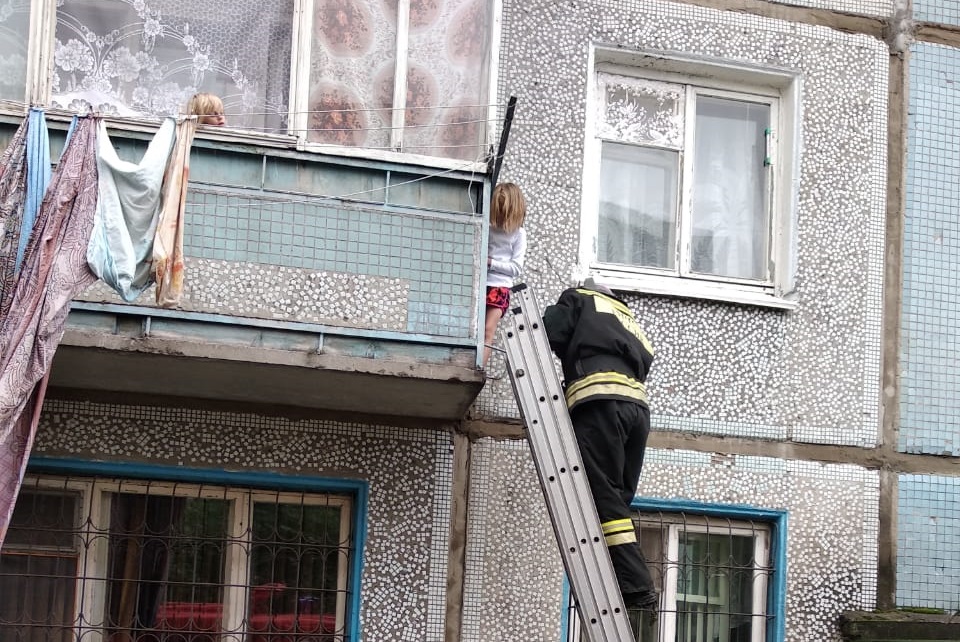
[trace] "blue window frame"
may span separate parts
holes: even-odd
[[[699,642],[718,640],[725,642],[780,642],[784,641],[787,515],[785,511],[755,508],[748,506],[710,504],[690,501],[636,498],[632,504],[639,538],[661,596],[660,615],[658,619],[643,618],[637,633],[641,642]],[[573,642],[579,639],[578,624],[567,582],[564,582],[564,603],[568,605],[562,613],[562,640]]]

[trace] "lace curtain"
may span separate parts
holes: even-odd
[[[414,153],[475,160],[484,152],[485,123],[487,94],[484,80],[488,73],[490,8],[484,0],[411,0],[408,30],[407,90],[402,149]],[[316,0],[310,76],[308,139],[317,142],[380,148],[390,148],[396,55],[397,13],[396,0]]]
[[[25,98],[29,29],[30,21],[30,0],[0,0],[0,100],[23,102]]]
[[[690,242],[690,270],[694,273],[746,279],[766,279],[770,229],[768,171],[764,164],[766,130],[770,125],[770,105],[698,94],[694,95],[694,114],[685,113],[687,92],[694,90],[681,85],[599,73],[598,134],[602,139],[598,247],[598,259],[603,262],[676,270],[677,236],[682,216],[689,216]],[[683,163],[692,163],[691,183],[683,190]],[[685,149],[687,131],[692,125],[694,136],[693,149]],[[691,193],[690,203],[681,209],[679,194]]]
[[[602,143],[601,162],[598,259],[603,262],[675,270],[680,152],[684,141],[683,86],[599,73],[598,79],[602,98],[598,118],[598,135],[606,140]]]
[[[53,73],[53,106],[75,111],[90,108],[108,114],[157,117],[181,113],[189,97],[202,90],[223,98],[229,126],[286,131],[294,0],[203,0],[58,0]]]
[[[767,170],[764,165],[765,145],[765,131],[770,122],[769,106],[737,100],[698,96],[696,103],[696,136],[693,173],[694,180],[691,207],[692,236],[691,243],[691,269],[698,273],[746,279],[764,279],[767,274],[768,240],[770,231],[767,201]]]

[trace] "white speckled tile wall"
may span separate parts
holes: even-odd
[[[802,143],[797,190],[797,310],[785,311],[691,299],[629,294],[625,297],[659,352],[648,381],[656,429],[872,447],[877,441],[879,421],[882,290],[884,244],[888,49],[880,40],[824,28],[670,2],[628,0],[563,3],[541,0],[504,3],[500,96],[518,95],[518,107],[501,179],[519,183],[528,197],[526,281],[538,289],[542,305],[551,302],[566,285],[577,259],[584,160],[585,106],[590,43],[616,44],[627,50],[663,52],[791,70],[800,78]],[[518,417],[500,354],[489,365],[493,376],[475,405],[475,415]]]
[[[762,457],[722,456],[686,451],[649,450],[639,489],[640,496],[787,510],[787,582],[786,627],[788,642],[840,640],[836,619],[842,611],[874,608],[876,602],[879,474],[851,465],[827,465]],[[468,547],[467,592],[465,597],[464,640],[531,640],[556,642],[559,638],[562,568],[527,443],[484,440],[474,443]]]
[[[145,463],[360,479],[369,483],[368,528],[361,589],[361,616],[363,639],[387,642],[438,642],[444,639],[447,562],[449,542],[452,453],[450,435],[445,431],[314,420],[297,420],[229,412],[47,400],[32,455],[38,456]]]

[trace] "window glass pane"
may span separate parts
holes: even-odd
[[[340,540],[342,517],[341,507],[333,505],[275,504],[254,503],[253,544],[251,559],[251,580],[252,592],[250,629],[259,633],[267,633],[297,630],[306,633],[334,633],[341,629],[345,596],[342,574],[346,567],[348,551],[347,543]]]
[[[9,0],[0,5],[0,100],[24,102],[25,98],[28,45],[31,0]]]
[[[416,153],[477,161],[486,151],[483,146],[486,116],[486,64],[489,59],[488,40],[491,4],[483,0],[411,0],[408,73],[407,80],[407,110],[405,116],[404,149]]]
[[[396,49],[396,2],[385,3],[380,0],[315,0],[310,76],[308,139],[315,142],[389,149],[392,114],[389,109],[392,105]]]
[[[601,110],[599,117],[599,136],[619,141],[681,148],[683,139],[683,124],[682,101],[685,92],[682,86],[659,82],[604,74],[600,74]]]
[[[123,493],[112,495],[109,545],[108,630],[120,639],[149,641],[156,632],[207,633],[221,631],[224,569],[229,502],[221,500],[162,496]],[[184,640],[200,640],[194,636],[184,636]]]
[[[89,106],[100,112],[129,116],[159,116],[181,114],[189,98],[196,92],[211,92],[223,98],[228,126],[262,129],[283,129],[286,122],[294,0],[207,0],[199,3],[188,0],[59,0],[57,10],[53,78],[53,106],[79,111]]]
[[[728,534],[718,535],[684,531],[679,534],[679,576],[677,590],[677,623],[678,639],[693,642],[737,642],[750,640],[752,623],[752,592],[754,572],[753,537]]]
[[[28,642],[66,642],[74,638],[72,629],[78,564],[76,521],[78,498],[75,494],[38,491],[23,489],[19,495],[0,559],[0,639]]]
[[[489,60],[490,5],[483,0],[410,0],[409,23],[397,26],[397,3],[378,0],[316,0],[310,78],[308,139],[315,142],[386,149],[390,149],[398,29],[408,33],[407,85],[402,149],[414,153],[472,160],[484,154],[486,82]]]
[[[693,177],[691,269],[696,273],[747,279],[768,279],[770,220],[768,206],[768,171],[764,164],[766,149],[765,131],[770,125],[770,105],[719,98],[700,96],[697,100]]]
[[[677,189],[679,166],[678,152],[605,142],[602,146],[598,241],[597,253],[600,262],[669,269],[675,268]]]

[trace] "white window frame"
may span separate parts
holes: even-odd
[[[340,542],[346,541],[350,535],[353,501],[348,495],[232,488],[213,484],[184,484],[171,482],[115,479],[97,479],[86,482],[74,480],[65,481],[50,477],[27,478],[30,487],[79,494],[77,517],[82,540],[79,544],[77,589],[75,593],[75,612],[81,638],[93,642],[103,642],[108,574],[111,495],[121,493],[225,500],[229,502],[230,535],[225,553],[223,632],[219,638],[224,642],[244,642],[248,635],[242,626],[248,615],[250,582],[249,576],[253,507],[255,503],[337,506],[341,507]],[[337,630],[345,630],[347,613],[346,592],[349,575],[349,561],[342,554],[338,559],[338,596],[336,606]]]
[[[614,47],[595,45],[590,48],[587,85],[580,250],[573,281],[581,281],[588,276],[615,290],[714,300],[784,309],[795,309],[796,233],[795,223],[800,145],[800,79],[791,71],[763,69],[738,64],[624,51]],[[677,230],[679,252],[676,271],[600,263],[597,257],[601,147],[604,139],[599,136],[598,108],[600,103],[599,86],[601,73],[685,85],[687,120],[684,133],[684,149],[693,149],[695,119],[694,102],[697,96],[713,96],[771,105],[771,134],[767,139],[771,166],[770,260],[773,269],[769,281],[759,282],[690,273],[690,208],[693,162],[685,162],[680,151],[681,172],[678,189],[680,219]]]
[[[770,565],[770,532],[764,529],[752,529],[734,526],[724,527],[719,534],[716,526],[712,529],[705,524],[692,523],[680,524],[674,523],[667,526],[666,533],[663,588],[661,599],[661,612],[663,620],[661,631],[661,640],[672,640],[676,638],[678,625],[677,618],[678,590],[680,565],[679,556],[679,546],[680,532],[699,533],[708,535],[752,537],[754,542],[753,557],[754,561],[751,642],[766,642],[766,621],[768,580],[764,569]],[[641,517],[641,529],[645,523]]]
[[[444,158],[408,152],[322,144],[307,141],[310,56],[311,56],[314,0],[294,0],[292,31],[288,120],[290,131],[286,134],[266,133],[229,128],[205,128],[197,131],[197,137],[221,141],[289,148],[332,155],[415,164],[446,169],[462,169],[466,171],[484,171],[487,163]],[[27,105],[50,105],[53,59],[56,25],[56,0],[31,0],[25,104],[0,101],[0,113],[22,113]],[[404,129],[397,129],[405,114],[408,29],[409,0],[398,0],[398,18],[393,118],[391,145],[394,150],[402,150]],[[502,20],[502,0],[491,0],[490,5],[491,15],[489,68],[487,75],[487,121],[484,148],[496,143],[498,108],[496,104]],[[127,118],[110,117],[105,119],[115,129],[138,131],[155,131],[160,124]],[[49,114],[66,119],[73,115],[69,112],[50,109]],[[483,148],[477,147],[478,156]]]

